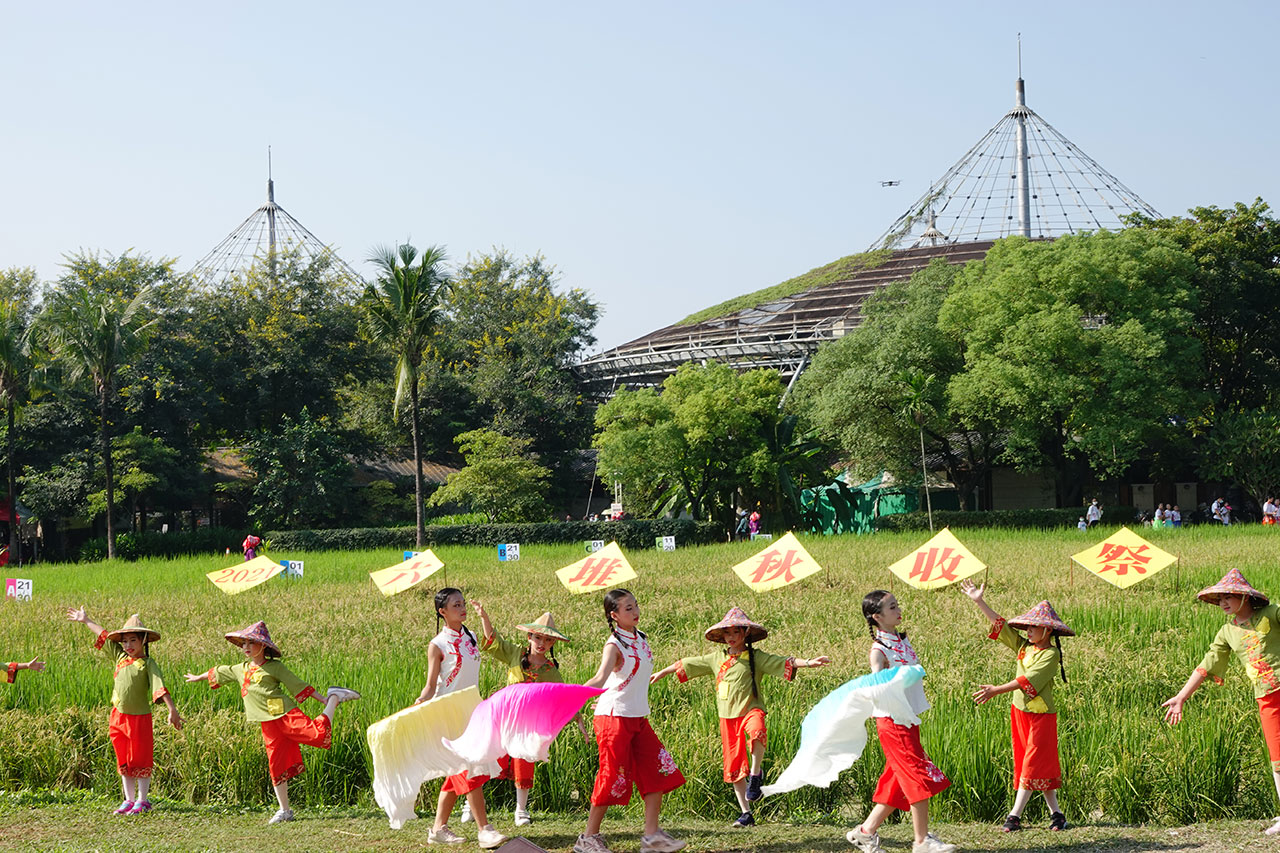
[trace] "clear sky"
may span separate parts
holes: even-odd
[[[1280,37],[1280,4],[1157,2],[984,3],[734,2],[323,2],[124,3],[83,2],[5,3],[0,25],[4,123],[0,138],[0,267],[34,266],[44,278],[57,277],[63,254],[81,249],[175,257],[185,271],[265,200],[267,146],[272,145],[277,202],[366,275],[369,250],[379,243],[443,244],[454,261],[499,245],[520,255],[542,253],[561,273],[561,285],[584,288],[604,305],[597,350],[622,343],[726,298],[772,284],[868,246],[1012,106],[1019,31],[1028,105],[1164,215],[1262,197],[1277,205],[1276,45]]]

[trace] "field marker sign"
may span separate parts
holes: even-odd
[[[948,529],[944,529],[914,552],[901,559],[890,567],[891,572],[910,586],[919,589],[931,589],[940,588],[985,570],[987,566],[973,555]]]
[[[1099,544],[1073,555],[1072,560],[1093,574],[1123,590],[1152,576],[1175,562],[1177,558],[1151,544],[1126,527],[1122,527]]]
[[[822,570],[820,566],[792,533],[788,532],[775,543],[771,543],[766,549],[733,567],[733,571],[739,578],[756,592],[768,591],[789,585]]]
[[[579,594],[606,590],[638,576],[626,559],[616,541],[609,544],[587,557],[556,571],[556,576],[572,594]]]
[[[429,549],[421,552],[404,552],[412,555],[403,562],[379,571],[371,572],[370,576],[375,585],[384,596],[392,596],[416,585],[443,567],[444,563]]]
[[[219,589],[229,595],[234,595],[254,587],[285,571],[285,566],[264,555],[236,566],[210,572],[205,575]]]

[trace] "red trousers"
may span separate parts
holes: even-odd
[[[535,763],[519,759],[514,759],[509,756],[501,756],[498,761],[502,771],[498,778],[513,780],[516,788],[525,789],[532,789],[535,770]],[[463,795],[480,787],[492,777],[485,775],[470,778],[465,771],[447,778],[441,790]]]
[[[746,777],[749,771],[750,751],[755,742],[765,743],[767,734],[764,708],[754,708],[740,718],[720,718],[720,730],[723,752],[723,764],[724,782],[733,783]]]
[[[1013,747],[1013,771],[1015,788],[1036,791],[1057,790],[1062,784],[1057,731],[1057,714],[1031,714],[1011,706],[1011,727]]]
[[[331,745],[331,723],[328,717],[322,714],[313,719],[295,707],[279,718],[261,723],[262,735],[268,756],[269,772],[274,786],[298,776],[305,770],[300,749],[300,743],[328,750]]]
[[[1276,690],[1256,700],[1258,704],[1262,728],[1267,746],[1273,772],[1280,772],[1280,690]]]
[[[121,713],[113,708],[110,714],[109,737],[115,752],[118,769],[121,776],[144,778],[152,776],[154,743],[153,732],[153,722],[151,713],[134,715]]]
[[[918,726],[902,726],[885,717],[876,717],[877,733],[885,755],[886,763],[872,799],[876,804],[883,804],[901,810],[909,810],[911,804],[925,800],[949,787],[951,782],[932,762],[925,753],[921,744]]]
[[[666,793],[683,785],[685,780],[673,759],[659,740],[645,717],[594,716],[594,726],[598,747],[599,767],[591,797],[591,805],[624,805],[630,801],[633,783],[643,797],[651,793]]]

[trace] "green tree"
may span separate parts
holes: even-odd
[[[1211,411],[1243,411],[1273,404],[1280,384],[1280,316],[1275,309],[1280,297],[1280,221],[1270,215],[1268,205],[1259,198],[1249,206],[1239,202],[1227,210],[1213,206],[1191,208],[1188,216],[1153,219],[1136,216],[1133,224],[1166,238],[1189,254],[1196,261],[1193,274],[1195,322],[1188,331],[1198,342],[1203,367],[1196,374],[1204,379]]]
[[[33,268],[14,268],[0,271],[0,398],[4,399],[7,421],[6,444],[6,492],[11,514],[9,529],[9,554],[17,554],[16,471],[16,414],[19,407],[26,401],[31,379],[32,366],[30,340],[37,276]]]
[[[114,438],[112,454],[117,486],[131,506],[131,529],[135,532],[146,532],[147,497],[168,489],[180,463],[179,454],[161,439],[145,435],[140,427],[135,426],[132,431]],[[106,494],[103,490],[88,495],[89,510],[92,515],[106,510]]]
[[[664,381],[661,394],[650,388],[633,391],[624,389],[597,411],[595,445],[599,451],[597,471],[621,478],[629,495],[653,504],[653,512],[679,512],[686,509],[696,518],[708,518],[730,527],[736,495],[754,490],[772,491],[778,475],[778,461],[769,444],[779,420],[778,404],[784,389],[776,371],[755,370],[740,374],[722,364],[713,361],[704,366],[685,365]]]
[[[507,436],[485,427],[459,434],[455,440],[465,460],[465,468],[449,476],[447,483],[432,494],[430,504],[434,506],[457,504],[484,514],[490,523],[508,522],[512,523],[542,521],[548,519],[549,509],[545,499],[549,470],[527,454],[531,443],[528,439]]]
[[[865,480],[887,471],[903,482],[914,482],[920,472],[922,454],[933,457],[956,488],[961,508],[968,508],[968,500],[993,463],[999,428],[992,421],[967,413],[963,420],[947,395],[947,383],[965,366],[961,341],[938,330],[938,316],[959,269],[940,259],[905,281],[893,283],[869,297],[863,305],[864,321],[860,327],[820,348],[811,366],[798,381],[788,405],[824,439],[836,445],[846,465]],[[902,378],[930,376],[935,380],[917,385]]]
[[[592,413],[568,369],[595,340],[594,331],[600,308],[582,289],[556,290],[557,271],[539,255],[521,259],[500,248],[468,259],[457,272],[445,300],[447,319],[437,344],[442,358],[475,399],[477,423],[507,435],[529,438],[532,451],[545,460],[555,460],[556,487],[562,493],[569,484],[569,465],[561,464],[589,440]]]
[[[443,314],[443,301],[450,287],[450,280],[444,269],[445,255],[442,247],[430,246],[419,256],[416,248],[408,244],[402,244],[395,248],[383,247],[376,248],[371,259],[379,268],[380,274],[376,283],[367,287],[361,303],[366,327],[371,338],[391,353],[395,360],[396,388],[393,410],[397,413],[407,397],[414,461],[414,479],[417,546],[421,547],[425,539],[423,496],[422,449],[419,416],[419,373],[426,350]]]
[[[154,290],[171,278],[173,260],[154,261],[138,256],[105,257],[83,253],[69,257],[64,267],[67,271],[49,296],[38,322],[47,346],[70,382],[87,381],[93,390],[98,410],[98,445],[105,478],[105,502],[108,558],[115,557],[114,498],[115,485],[111,443],[111,406],[115,398],[117,374],[147,347],[147,332],[156,320],[146,309]]]
[[[1058,506],[1078,505],[1090,475],[1117,476],[1167,432],[1183,429],[1187,416],[1200,410],[1203,382],[1200,346],[1192,333],[1195,298],[1193,259],[1170,241],[1148,230],[1129,229],[1065,237],[1048,244],[1011,237],[996,243],[983,261],[969,264],[958,275],[939,315],[939,331],[962,342],[965,368],[951,377],[946,394],[963,424],[997,423],[1005,436],[1004,458],[1022,470],[1049,469],[1055,473]]]
[[[284,416],[277,431],[261,431],[245,446],[245,461],[255,474],[250,518],[259,529],[278,527],[290,528],[331,526],[340,519],[351,498],[352,467],[340,437],[329,430],[325,419],[314,419],[305,406],[296,419]]]
[[[1225,411],[1220,413],[1208,438],[1208,443],[1203,472],[1209,478],[1238,482],[1260,506],[1268,496],[1276,496],[1280,489],[1280,412],[1275,409],[1254,409],[1242,411]]]

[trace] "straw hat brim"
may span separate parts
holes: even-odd
[[[126,634],[146,634],[146,642],[153,642],[157,641],[161,638],[161,634],[157,631],[141,626],[126,626],[111,632],[107,633],[107,639],[112,642],[119,642],[122,636]]]
[[[242,632],[234,632],[223,635],[229,642],[238,647],[243,647],[244,643],[249,641],[261,643],[269,653],[274,653],[274,657],[283,657],[280,649],[272,642],[257,636],[247,636]]]
[[[571,642],[570,638],[553,628],[535,623],[524,623],[516,626],[517,630],[528,633],[534,633],[552,640],[558,641]]]
[[[1056,622],[1015,618],[1008,620],[1008,625],[1016,629],[1024,630],[1035,626],[1052,628],[1054,635],[1067,637],[1076,636],[1076,632],[1061,622]]]
[[[749,625],[717,625],[707,629],[704,635],[709,642],[726,643],[724,636],[724,630],[728,627],[740,627],[746,629],[746,641],[753,643],[759,642],[767,638],[769,632],[763,626],[753,623]]]

